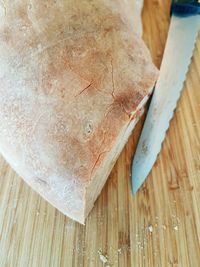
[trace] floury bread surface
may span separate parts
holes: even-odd
[[[58,209],[68,216],[83,224],[103,186],[118,156],[126,142],[137,120],[157,78],[157,71],[153,64],[149,53],[138,33],[135,17],[134,2],[107,0],[60,0],[54,1],[22,0],[6,1],[0,2],[0,144],[0,151],[5,158],[16,171],[36,191]]]

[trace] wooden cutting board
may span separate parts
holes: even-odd
[[[26,267],[30,266],[41,267],[57,266],[94,267],[102,266],[107,257],[107,266],[133,267],[161,267],[165,266],[182,267],[200,267],[200,114],[200,36],[186,82],[184,90],[161,153],[147,181],[137,194],[133,196],[130,191],[130,163],[141,129],[142,122],[139,123],[115,166],[109,179],[86,222],[86,227],[76,223],[63,215],[45,201],[25,184],[15,173],[1,157],[0,160],[0,267]],[[150,49],[155,63],[158,67],[161,61],[166,39],[169,23],[169,1],[157,0],[146,0],[143,14],[144,26],[144,38]]]

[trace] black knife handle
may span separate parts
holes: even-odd
[[[200,14],[200,1],[196,0],[174,0],[172,1],[171,10],[171,15],[173,15],[183,17],[191,16]]]

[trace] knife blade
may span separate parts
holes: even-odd
[[[172,15],[166,46],[160,70],[160,74],[157,83],[156,83],[153,95],[147,115],[132,164],[132,190],[135,194],[143,183],[150,172],[154,164],[161,149],[162,144],[165,138],[166,132],[168,129],[179,99],[192,57],[196,41],[200,27],[200,16],[196,15],[200,13],[200,4],[196,1],[188,1],[190,5],[179,3],[182,1],[174,1],[172,5]],[[191,2],[196,2],[193,6]]]

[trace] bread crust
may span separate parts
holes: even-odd
[[[33,1],[17,0],[11,4],[5,1],[5,14],[1,13],[0,38],[0,151],[15,170],[39,193],[65,214],[82,223],[85,218],[85,201],[86,191],[97,171],[102,165],[108,153],[116,143],[123,128],[127,126],[133,118],[140,104],[149,94],[159,73],[152,63],[148,49],[134,29],[129,9],[121,6],[120,1],[87,0],[77,1]]]

